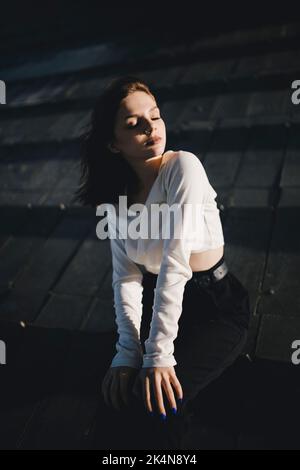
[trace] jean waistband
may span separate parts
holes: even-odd
[[[220,280],[226,275],[228,271],[228,267],[225,261],[224,254],[217,263],[210,268],[206,270],[194,271],[192,277],[188,282],[190,283],[194,283],[201,286],[206,286],[212,283]],[[158,278],[158,274],[155,274],[145,270],[144,274],[147,278],[154,279]]]
[[[207,286],[222,279],[227,274],[229,270],[223,255],[217,263],[210,268],[206,270],[197,271],[193,272],[192,278],[188,282],[194,283],[200,286]]]

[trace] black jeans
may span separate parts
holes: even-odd
[[[213,270],[223,262],[224,256],[208,271],[194,272],[192,277],[186,284],[183,297],[182,312],[179,321],[178,335],[174,342],[174,355],[177,362],[174,368],[183,390],[183,404],[178,406],[178,412],[175,416],[171,414],[167,398],[164,394],[164,402],[167,413],[167,419],[165,423],[160,421],[158,413],[153,417],[147,415],[144,404],[133,398],[129,407],[121,412],[112,412],[116,420],[114,429],[119,431],[119,444],[117,444],[117,432],[114,433],[114,441],[118,449],[180,449],[182,437],[188,426],[192,402],[200,391],[225,371],[227,367],[231,365],[241,353],[246,343],[250,313],[249,298],[248,291],[230,270],[221,280],[206,286],[200,286],[196,280],[204,274]],[[157,276],[151,273],[145,273],[143,280],[144,291],[143,296],[143,314],[141,328],[141,341],[143,345],[148,336],[152,314],[152,308]]]

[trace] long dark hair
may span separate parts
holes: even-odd
[[[134,186],[138,183],[136,174],[129,164],[121,154],[113,153],[107,148],[107,144],[113,141],[114,137],[114,128],[116,115],[120,105],[121,100],[125,98],[131,93],[138,91],[143,91],[154,97],[147,84],[136,76],[127,75],[119,77],[113,79],[98,98],[92,111],[91,120],[86,131],[80,137],[80,167],[81,171],[79,187],[75,192],[74,200],[86,205],[95,207],[100,204],[105,203],[114,203],[118,202],[119,195],[125,194],[126,187],[130,185]]]

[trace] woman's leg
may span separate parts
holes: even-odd
[[[174,343],[174,352],[177,363],[175,367],[176,374],[183,388],[183,403],[178,408],[178,415],[172,416],[169,412],[165,428],[160,427],[157,434],[162,444],[161,449],[179,449],[181,439],[189,423],[190,410],[189,405],[199,392],[220,375],[233,363],[243,350],[247,339],[247,331],[250,312],[248,292],[240,282],[232,273],[228,272],[222,280],[205,287],[197,285],[197,274],[187,283],[184,294],[182,313],[179,322],[178,335]],[[156,279],[152,277],[146,282],[144,318],[142,325],[142,330],[143,341],[146,337],[152,313],[153,291]],[[165,405],[168,406],[165,398]]]
[[[181,448],[181,441],[189,423],[190,409],[189,405],[201,390],[225,371],[227,367],[233,363],[243,350],[247,337],[247,328],[249,317],[249,294],[233,274],[229,272],[222,280],[205,287],[199,287],[193,278],[187,283],[184,294],[182,314],[179,320],[179,326],[178,335],[174,343],[176,362],[175,371],[183,389],[183,404],[178,406],[178,414],[174,416],[170,413],[166,395],[164,401],[167,412],[167,422],[162,422],[157,414],[152,417],[147,414],[144,403],[132,395],[130,405],[119,412],[105,407],[102,411],[102,418],[107,424],[108,431],[103,438],[102,442],[105,449],[148,449],[173,450]],[[144,284],[143,305],[143,315],[141,329],[141,337],[142,345],[148,336],[152,314],[153,296],[157,278],[150,276],[145,279]]]
[[[183,416],[189,413],[191,403],[201,390],[218,377],[232,364],[242,352],[247,340],[248,327],[250,312],[248,291],[232,273],[228,272],[222,280],[205,287],[200,287],[195,281],[189,282],[185,291],[182,314],[179,321],[179,333],[174,343],[175,349],[175,356],[177,363],[175,370],[183,388],[184,397],[182,407]]]
[[[200,287],[195,284],[186,292],[183,304],[183,310],[179,322],[179,330],[178,335],[174,343],[177,365],[175,366],[177,374],[181,379],[185,386],[183,406],[195,397],[199,391],[215,378],[219,376],[227,367],[233,363],[243,350],[246,343],[249,317],[249,306],[248,293],[230,271],[222,280],[207,287]]]

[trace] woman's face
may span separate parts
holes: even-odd
[[[112,149],[119,151],[126,159],[131,160],[145,158],[145,159],[163,154],[166,144],[166,131],[165,124],[160,115],[160,111],[154,98],[145,92],[141,91],[135,91],[122,100],[116,118],[114,132],[115,138]],[[151,138],[160,138],[159,142],[146,144]]]

